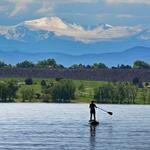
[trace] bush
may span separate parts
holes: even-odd
[[[47,85],[45,80],[42,80],[41,82],[41,86],[46,86]]]
[[[21,89],[20,94],[21,92],[22,102],[25,102],[26,100],[30,102],[32,101],[34,97],[34,92],[35,94],[34,89],[30,88],[23,88],[25,89]]]
[[[33,82],[32,78],[29,78],[25,79],[25,84],[28,85],[32,85],[33,83]]]

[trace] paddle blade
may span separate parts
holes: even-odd
[[[111,112],[106,112],[110,115],[113,115],[113,113]]]

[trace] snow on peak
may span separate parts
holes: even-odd
[[[51,29],[60,29],[64,30],[62,29],[67,29],[67,25],[59,18],[57,17],[53,17],[49,18],[45,17],[44,18],[36,19],[37,20],[26,21],[24,22],[25,26],[29,27],[33,29],[46,30],[51,31]]]
[[[25,36],[29,35],[32,37],[36,37],[31,35],[35,33],[34,32],[35,30],[37,35],[38,34],[37,38],[42,37],[42,39],[47,39],[49,35],[48,33],[52,32],[53,33],[57,36],[62,36],[69,37],[78,41],[85,42],[83,43],[88,43],[98,41],[105,41],[123,38],[129,37],[137,34],[142,31],[142,28],[138,26],[129,27],[127,26],[112,26],[108,24],[102,24],[94,28],[89,28],[87,29],[82,26],[76,24],[72,24],[65,22],[61,19],[59,17],[55,17],[47,18],[49,17],[45,17],[43,18],[27,21],[18,25],[12,27],[12,26],[4,28],[5,27],[0,27],[0,35],[7,35],[8,38],[17,39],[27,37]]]

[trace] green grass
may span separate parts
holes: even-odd
[[[93,98],[94,93],[94,89],[107,83],[109,82],[99,81],[93,81],[77,80],[73,80],[74,83],[76,87],[75,99],[70,102],[77,103],[89,103]],[[40,84],[42,80],[45,80],[47,84],[58,82],[54,80],[56,79],[44,78],[33,78],[33,85],[27,85],[23,84],[19,85],[19,89],[17,93],[17,102],[21,102],[22,101],[21,94],[21,90],[26,88],[30,88],[34,89],[34,93],[39,93],[41,96],[42,94],[41,84]],[[0,78],[0,81],[4,81],[7,82],[13,80],[19,82],[19,83],[24,82],[25,78]],[[136,102],[137,104],[141,104],[144,102],[141,99],[141,89],[139,89],[139,90]],[[33,99],[32,102],[41,102],[41,100]],[[78,88],[82,85],[85,87],[81,90]]]
[[[88,81],[78,80],[74,80],[74,82],[76,86],[76,91],[75,96],[76,94],[76,99],[72,101],[75,102],[90,102],[93,98],[93,89],[97,87],[98,87],[104,83],[105,82],[95,81]],[[81,84],[85,85],[84,86],[84,88],[85,89],[81,90],[78,89]]]
[[[90,102],[93,98],[93,89],[100,86],[101,85],[105,84],[107,82],[95,81],[91,81],[77,80],[73,80],[74,83],[76,87],[75,99],[71,101],[77,103],[83,102],[84,103]],[[19,89],[17,93],[17,101],[21,102],[20,101],[21,97],[21,93],[19,92],[23,89],[28,88],[33,88],[36,94],[37,93],[42,94],[41,90],[42,92],[41,86],[40,84],[42,80],[45,80],[47,84],[50,84],[52,82],[58,82],[54,80],[56,79],[44,78],[33,78],[33,85],[21,85],[20,84]],[[24,82],[25,78],[0,78],[0,81],[5,81],[5,82],[13,80],[19,82],[19,83]],[[78,89],[81,84],[85,85],[84,86],[84,90],[82,91],[81,91]]]

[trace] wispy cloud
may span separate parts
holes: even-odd
[[[45,0],[42,4],[42,5],[37,11],[37,13],[42,14],[48,14],[49,17],[52,13],[53,11],[53,5],[49,0]]]
[[[15,16],[19,13],[25,10],[26,8],[27,10],[27,5],[31,2],[29,1],[22,1],[15,3],[15,7],[11,13],[10,14],[11,17]]]
[[[118,18],[124,19],[128,19],[132,18],[137,17],[137,16],[129,14],[119,14],[115,16]]]
[[[124,4],[150,4],[150,0],[104,0],[108,3],[115,4],[121,3]]]
[[[12,11],[10,12],[10,16],[13,17],[29,9],[30,5],[34,4],[36,7],[36,5],[41,7],[39,8],[38,6],[36,10],[35,10],[36,12],[41,14],[48,13],[52,12],[54,6],[57,5],[62,4],[79,3],[86,3],[84,4],[95,3],[99,1],[97,0],[1,0],[0,3],[0,5],[4,4],[5,3],[6,5],[6,2],[8,6],[12,8]],[[0,11],[5,11],[1,5],[0,9]]]

